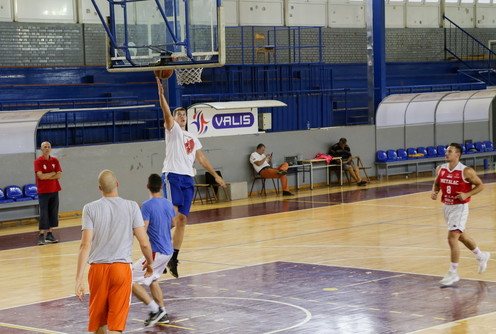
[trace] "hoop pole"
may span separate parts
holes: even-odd
[[[117,43],[112,33],[103,16],[101,13],[99,8],[95,1],[96,0],[91,0],[99,18],[103,25],[104,29],[105,29],[113,47],[116,48],[117,44]],[[113,6],[113,0],[109,0],[110,12],[110,14],[112,25],[114,25],[114,21],[113,19],[115,14]]]
[[[159,0],[155,0],[155,2],[163,19],[164,19],[166,26],[167,29],[171,35],[172,39],[173,39],[174,43],[178,43],[178,38],[177,40],[176,34],[172,29],[166,15],[165,11],[163,7],[160,3]],[[174,21],[177,22],[177,15],[175,11],[174,12]]]

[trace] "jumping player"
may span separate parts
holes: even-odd
[[[165,197],[172,201],[177,215],[173,221],[174,228],[173,239],[174,252],[172,257],[168,264],[171,274],[177,278],[178,253],[182,244],[186,225],[194,194],[194,171],[193,166],[196,159],[210,174],[214,176],[216,182],[222,187],[226,186],[224,180],[215,172],[210,163],[201,150],[202,146],[197,137],[186,131],[187,119],[187,114],[185,108],[176,108],[172,114],[163,92],[163,87],[160,79],[156,77],[161,108],[163,112],[165,123],[166,150],[162,175]]]
[[[438,167],[436,171],[437,176],[434,182],[431,197],[435,201],[440,190],[442,192],[441,200],[443,204],[443,209],[445,220],[448,226],[448,242],[450,247],[451,259],[451,264],[448,272],[440,282],[441,286],[449,286],[460,280],[457,271],[460,255],[460,250],[458,241],[462,242],[466,247],[474,253],[478,262],[478,271],[481,275],[486,269],[490,254],[489,252],[483,252],[477,247],[476,243],[465,231],[466,223],[468,216],[469,209],[468,204],[472,195],[477,194],[483,190],[484,186],[481,180],[473,169],[464,165],[459,161],[463,150],[459,144],[451,143],[446,152],[446,163]]]

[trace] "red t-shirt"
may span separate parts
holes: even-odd
[[[39,171],[44,173],[57,172],[62,172],[60,164],[57,158],[50,156],[48,160],[45,159],[44,156],[41,156],[34,161],[34,168],[35,174]],[[36,176],[36,181],[38,193],[51,193],[60,191],[61,187],[58,179],[50,180],[40,180],[37,175]]]
[[[446,163],[441,166],[438,177],[440,186],[442,193],[441,201],[444,203],[449,205],[466,203],[470,201],[470,197],[463,201],[456,198],[459,192],[467,193],[472,189],[472,184],[466,181],[463,177],[463,170],[467,167],[460,163],[452,170],[449,170],[449,164]]]

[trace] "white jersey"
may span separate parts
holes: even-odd
[[[166,151],[162,173],[167,173],[169,172],[194,177],[194,171],[193,167],[196,155],[196,151],[202,148],[202,145],[196,136],[186,131],[183,131],[177,122],[173,122],[175,123],[170,131],[166,129],[165,130]]]
[[[145,225],[138,205],[136,202],[116,197],[103,197],[96,201],[86,204],[83,209],[82,220],[82,230],[93,230],[93,238],[89,255],[88,263],[114,263],[118,262],[127,263],[132,263],[132,249],[134,238],[134,229]]]
[[[266,159],[265,162],[263,164],[259,165],[255,164],[255,162],[263,160],[266,157],[265,154],[260,154],[255,151],[255,152],[252,153],[250,157],[250,161],[254,168],[257,173],[259,173],[261,169],[265,168],[266,167],[270,167],[270,164],[269,164]]]

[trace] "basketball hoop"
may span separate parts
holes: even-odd
[[[204,68],[202,67],[194,67],[196,68],[191,68],[175,69],[176,76],[178,85],[186,85],[191,84],[198,83],[202,82],[201,76]],[[212,56],[210,54],[205,56],[200,56],[194,57],[198,60],[210,60]]]
[[[184,69],[175,69],[176,76],[178,85],[185,85],[202,82],[201,77],[201,73],[202,75],[203,68],[188,68]]]

